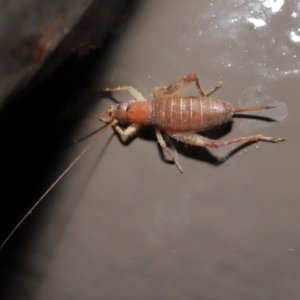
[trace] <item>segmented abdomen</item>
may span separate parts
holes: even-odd
[[[118,105],[116,110],[113,116],[120,122],[137,124],[141,126],[151,126],[159,128],[166,131],[181,132],[198,132],[210,129],[228,122],[232,119],[233,109],[229,103],[210,98],[202,97],[171,97],[169,98],[162,98],[157,100],[147,101],[135,101]]]
[[[175,97],[171,98],[164,98],[151,101],[151,124],[149,124],[164,130],[178,132],[190,131],[194,132],[207,130],[220,125],[226,123],[232,119],[233,110],[231,105],[229,103],[210,98],[196,97]]]

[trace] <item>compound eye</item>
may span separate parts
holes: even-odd
[[[127,111],[128,107],[128,104],[126,103],[121,103],[123,104],[119,104],[116,106],[116,110]]]
[[[128,112],[131,108],[131,107],[130,103],[129,103],[126,108],[126,112]]]

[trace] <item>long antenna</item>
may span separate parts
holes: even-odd
[[[89,119],[86,119],[75,124],[71,126],[71,128],[75,127],[79,125],[82,125],[96,119],[101,120],[100,117],[108,113],[109,113],[110,109],[107,110],[101,113],[88,118]]]
[[[65,170],[52,184],[38,200],[30,209],[14,228],[7,237],[1,245],[0,250],[4,247],[5,244],[9,241],[12,236],[21,225],[29,216],[34,210],[42,201],[49,193],[61,180],[70,170],[81,158],[96,142],[107,130],[109,128],[117,124],[117,121],[113,121],[107,125],[104,129],[99,132],[96,136],[84,149],[72,162]]]

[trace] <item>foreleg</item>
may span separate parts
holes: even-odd
[[[119,125],[113,125],[113,126],[120,135],[125,137],[127,138],[137,133],[137,132],[140,128],[140,126],[135,124],[133,124],[131,125],[125,129],[121,128]]]
[[[121,87],[113,88],[108,88],[102,89],[106,92],[117,92],[126,91],[130,93],[136,100],[143,101],[147,101],[143,95],[134,88],[131,86],[125,86]]]
[[[105,88],[104,91],[107,92],[117,92],[126,91],[130,93],[135,99],[135,100],[142,101],[147,101],[143,95],[134,88],[131,86],[122,86],[124,87],[110,88]],[[137,132],[140,128],[140,126],[135,124],[130,125],[130,126],[125,129],[122,129],[119,125],[115,124],[113,126],[120,135],[127,137],[131,136],[137,133]],[[104,122],[110,122],[106,119],[100,119]]]

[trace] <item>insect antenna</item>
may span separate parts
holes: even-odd
[[[261,106],[259,107],[252,107],[246,108],[234,109],[234,114],[237,114],[238,113],[251,111],[262,110],[275,108],[278,106]]]
[[[71,128],[76,127],[79,125],[82,125],[94,120],[99,119],[101,119],[99,118],[106,114],[109,114],[110,110],[111,109],[108,109],[99,114],[95,115],[91,117],[89,117],[89,118],[74,124],[74,125],[71,126]]]
[[[81,158],[83,155],[87,153],[90,149],[105,132],[112,126],[116,125],[118,121],[114,120],[108,124],[104,129],[103,128],[82,151],[72,162],[64,171],[52,184],[44,193],[19,222],[10,233],[0,246],[0,250],[2,249],[16,231],[29,216],[34,210],[42,201],[49,193],[61,180]],[[82,122],[86,122],[91,120],[96,119],[97,116],[100,116],[109,111],[106,111],[102,113],[92,117]]]

